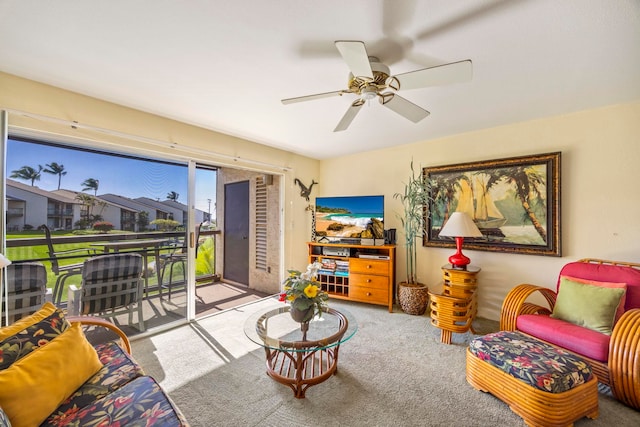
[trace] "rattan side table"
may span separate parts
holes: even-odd
[[[477,274],[481,271],[478,267],[470,265],[465,269],[454,268],[451,264],[447,264],[442,267],[443,275],[443,289],[441,293],[429,292],[431,313],[430,311],[431,324],[441,330],[441,343],[451,344],[452,333],[464,333],[469,330],[473,331],[472,323],[477,313]]]

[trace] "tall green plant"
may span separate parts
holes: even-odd
[[[402,215],[398,215],[405,235],[407,283],[413,284],[417,284],[416,264],[417,266],[417,252],[418,238],[422,238],[425,234],[427,229],[426,224],[426,220],[429,215],[428,207],[431,200],[431,181],[420,171],[416,174],[412,160],[410,165],[411,173],[409,180],[405,185],[403,193],[398,193],[394,194],[394,198],[399,199],[403,205],[403,210]]]

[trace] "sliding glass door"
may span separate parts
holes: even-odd
[[[212,166],[199,163],[195,165],[194,208],[195,221],[193,231],[194,251],[193,274],[193,280],[195,292],[194,316],[197,318],[211,313],[211,309],[215,309],[216,287],[219,283],[220,276],[216,270],[217,253],[219,234],[216,215],[217,199],[217,177],[218,169]]]
[[[89,257],[127,253],[138,253],[143,259],[143,289],[141,295],[145,330],[195,318],[196,277],[215,274],[215,250],[207,240],[215,226],[216,168],[189,162],[181,162],[78,147],[59,141],[50,141],[9,135],[6,146],[6,169],[3,179],[6,232],[2,236],[6,256],[16,264],[32,262],[43,264],[47,271],[47,286],[56,304],[83,313],[83,307],[76,297],[81,297],[82,265]],[[139,333],[141,328],[134,315],[133,324],[129,325],[127,315],[114,319],[129,335]],[[62,280],[61,276],[73,265],[81,266]]]

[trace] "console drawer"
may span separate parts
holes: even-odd
[[[381,289],[386,291],[389,287],[389,278],[385,276],[366,274],[351,274],[349,277],[349,285],[352,287],[359,287]]]
[[[366,302],[378,304],[387,305],[389,301],[388,296],[388,289],[382,289],[362,287],[355,287],[351,286],[349,290],[349,298],[358,301],[362,302]]]
[[[380,275],[387,276],[389,275],[389,261],[383,260],[363,259],[355,258],[351,258],[349,262],[349,273],[360,273]]]

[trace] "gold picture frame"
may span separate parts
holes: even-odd
[[[439,231],[450,214],[456,211],[466,212],[473,218],[484,236],[480,238],[464,238],[465,249],[550,256],[561,256],[560,197],[560,180],[561,152],[543,154],[433,167],[424,167],[422,172],[431,182],[431,198],[428,208],[427,228],[422,245],[432,247],[456,247],[452,237],[438,237]]]

